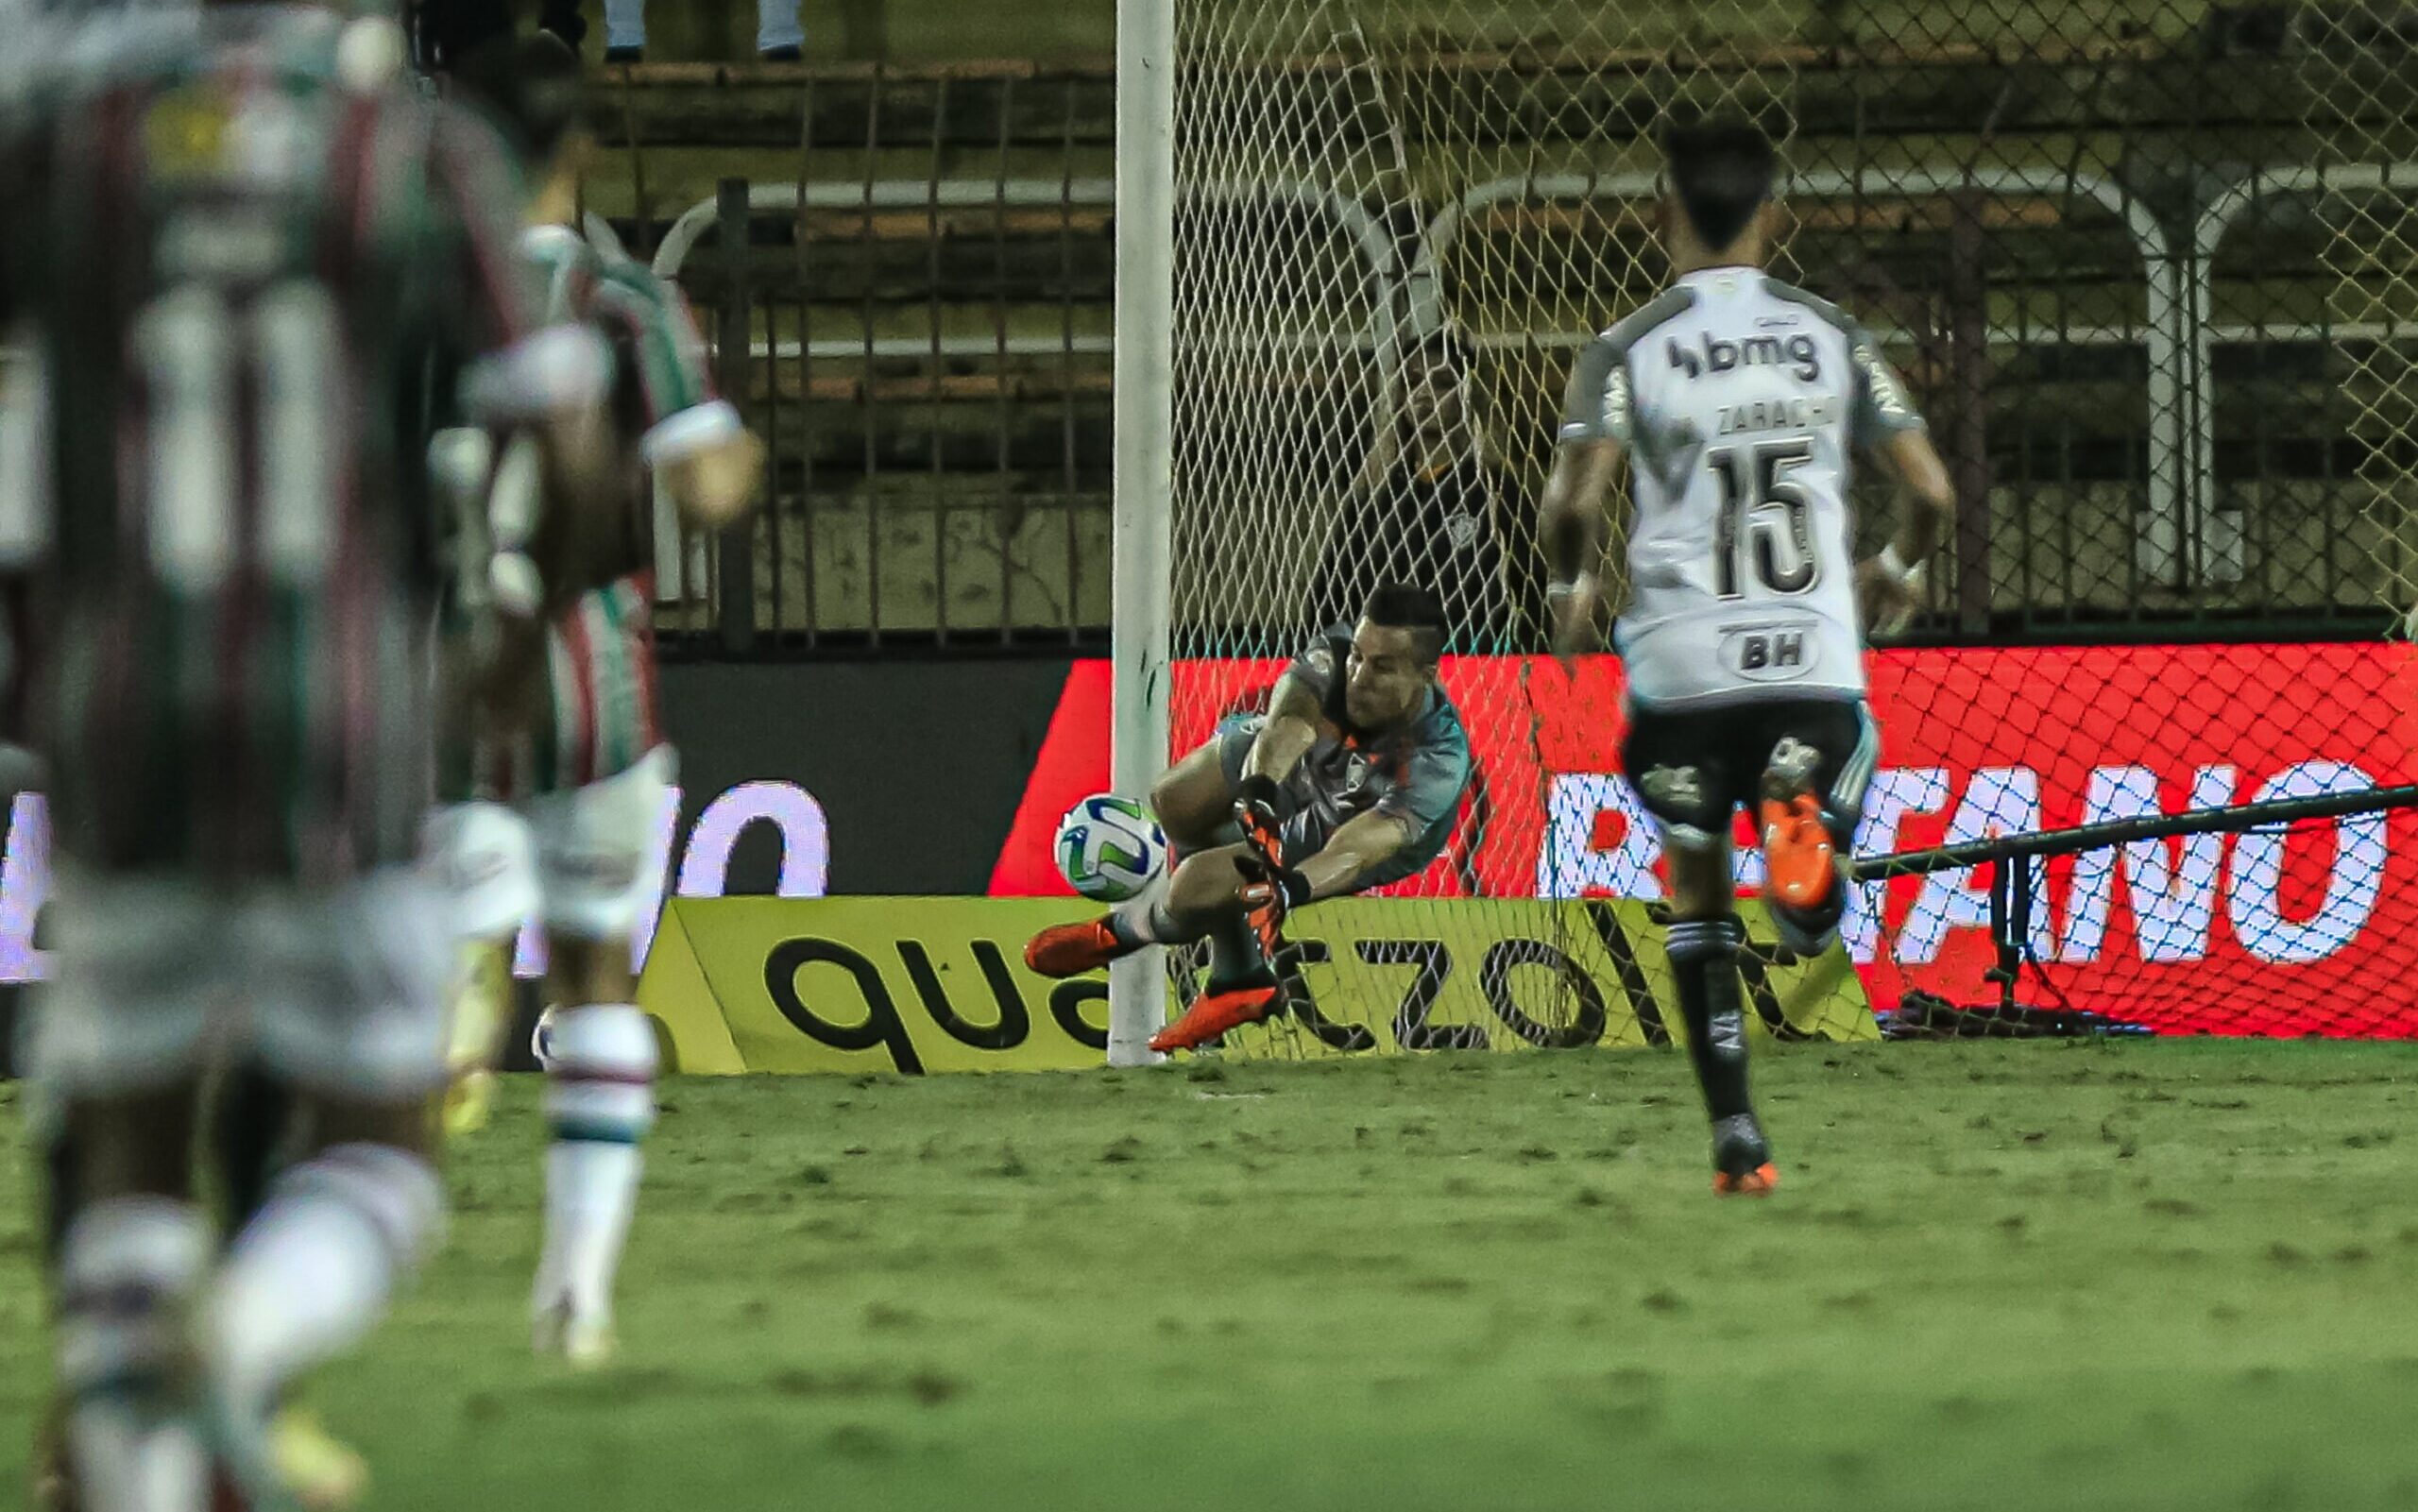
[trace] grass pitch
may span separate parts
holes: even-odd
[[[1769,1202],[1717,1202],[1708,1194],[1703,1120],[1675,1053],[1473,1056],[1041,1077],[685,1081],[670,1085],[624,1288],[624,1361],[587,1379],[535,1365],[520,1348],[537,1197],[534,1084],[524,1079],[497,1127],[455,1153],[453,1238],[440,1266],[365,1356],[330,1372],[314,1394],[328,1419],[373,1456],[376,1508],[597,1512],[783,1512],[790,1508],[2234,1508],[2418,1506],[2418,1316],[2409,1277],[2418,1266],[2418,1062],[2397,1045],[2185,1044],[1790,1046],[1763,1054],[1757,1079],[1786,1181]],[[44,1351],[29,1225],[13,1214],[0,1232],[0,1497],[13,1505]],[[31,1177],[14,1131],[0,1155],[14,1192]]]

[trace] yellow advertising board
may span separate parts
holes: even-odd
[[[1024,968],[1021,945],[1035,930],[1083,912],[1066,900],[872,897],[794,898],[675,899],[667,906],[639,989],[640,1003],[662,1023],[675,1069],[695,1074],[1051,1069],[1098,1065],[1106,1045],[1105,980],[1047,981]],[[1605,900],[1546,904],[1488,900],[1348,899],[1322,904],[1292,922],[1301,962],[1284,1016],[1228,1036],[1228,1056],[1294,1059],[1433,1049],[1514,1049],[1664,1044],[1683,1036],[1661,933],[1644,904]],[[1742,904],[1751,941],[1742,963],[1750,1024],[1770,1035],[1847,1040],[1878,1035],[1862,986],[1842,950],[1804,961],[1778,947],[1757,905]]]

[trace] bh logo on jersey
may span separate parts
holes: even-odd
[[[1722,659],[1727,668],[1741,678],[1756,682],[1782,682],[1805,675],[1812,668],[1815,647],[1814,626],[1808,621],[1741,628],[1726,631],[1722,644]]]

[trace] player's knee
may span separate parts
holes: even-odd
[[[1151,787],[1149,807],[1170,842],[1181,851],[1197,851],[1208,847],[1218,825],[1227,818],[1231,802],[1221,779],[1204,783],[1199,771],[1186,764],[1163,774]]]
[[[1232,851],[1222,849],[1193,854],[1179,864],[1171,881],[1166,906],[1178,916],[1197,917],[1238,907],[1239,874],[1235,871]]]
[[[626,935],[607,935],[600,939],[560,931],[549,931],[548,990],[551,1000],[570,1006],[604,1003],[626,1003],[636,994],[631,943]]]
[[[1176,817],[1184,806],[1184,784],[1178,769],[1171,769],[1155,779],[1149,791],[1149,805],[1153,814],[1159,818],[1164,827],[1171,817]]]

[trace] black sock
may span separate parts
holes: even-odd
[[[1668,954],[1675,972],[1690,1055],[1712,1121],[1750,1112],[1742,984],[1735,961],[1745,932],[1735,914],[1719,918],[1674,923],[1668,934]]]
[[[1257,935],[1245,916],[1238,914],[1221,919],[1207,934],[1210,949],[1209,984],[1213,991],[1272,979],[1273,973],[1261,949]]]

